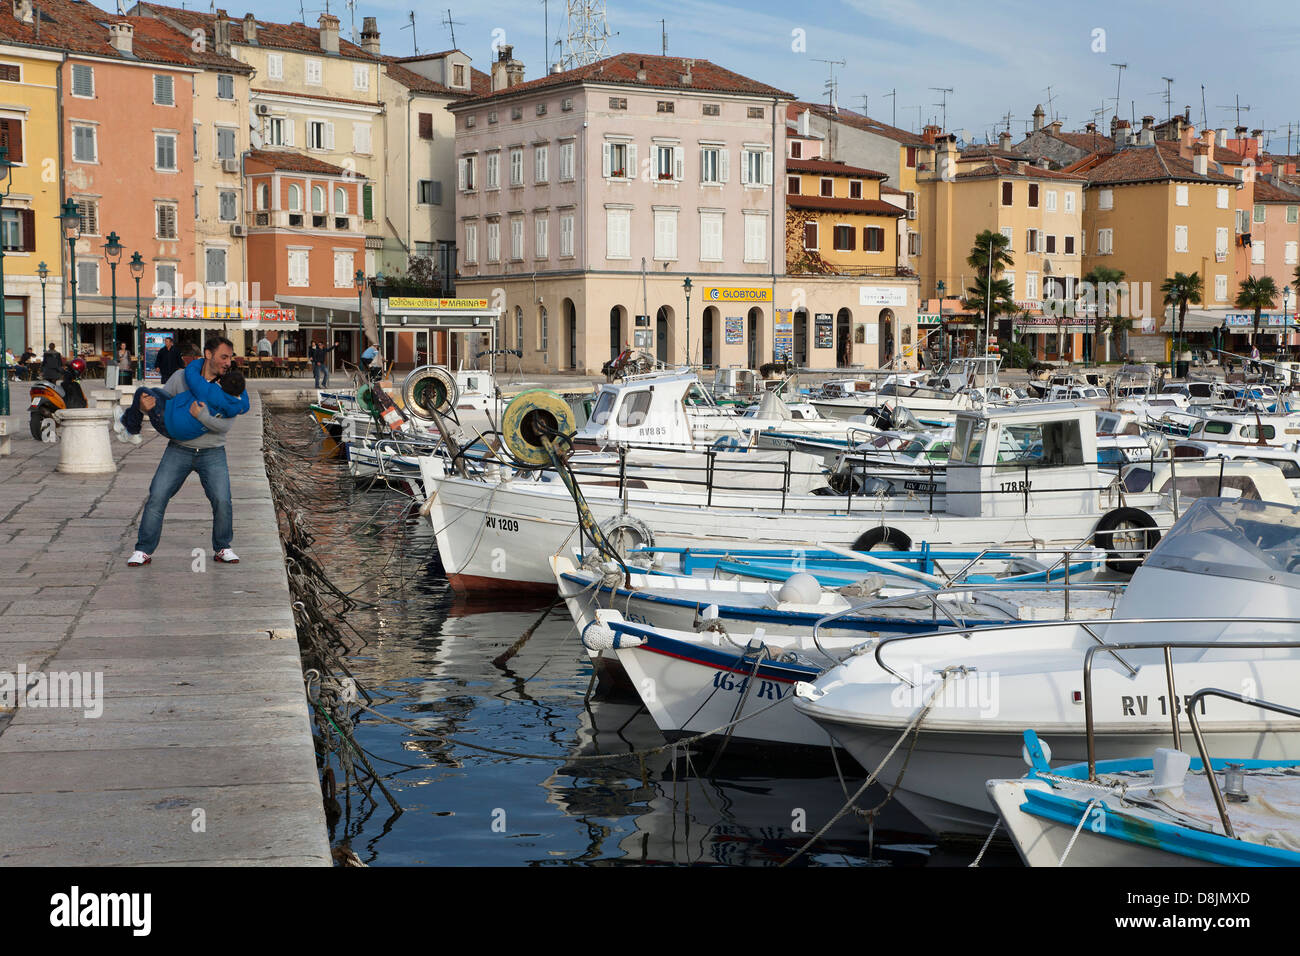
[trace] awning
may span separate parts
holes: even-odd
[[[208,331],[224,331],[228,328],[239,326],[239,320],[217,320],[176,317],[160,318],[150,318],[143,320],[147,329],[161,331],[177,329]]]

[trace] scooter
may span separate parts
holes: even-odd
[[[58,439],[55,415],[58,410],[87,408],[88,403],[79,380],[86,370],[86,364],[83,359],[77,358],[66,364],[62,381],[57,384],[43,380],[31,386],[29,407],[30,413],[30,427],[33,438],[46,443],[55,443]]]

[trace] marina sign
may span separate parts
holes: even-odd
[[[436,310],[486,310],[489,302],[485,299],[455,298],[394,297],[385,300],[385,304],[388,310],[395,311]]]

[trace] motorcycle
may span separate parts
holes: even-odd
[[[58,440],[55,413],[63,409],[84,409],[89,405],[79,380],[86,370],[85,360],[77,358],[66,364],[62,381],[58,384],[43,380],[32,385],[29,404],[31,433],[34,439],[52,444]]]

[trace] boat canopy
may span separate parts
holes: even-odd
[[[1269,502],[1244,499],[1202,498],[1194,503],[1146,559],[1147,566],[1260,582],[1300,589],[1300,508]]]

